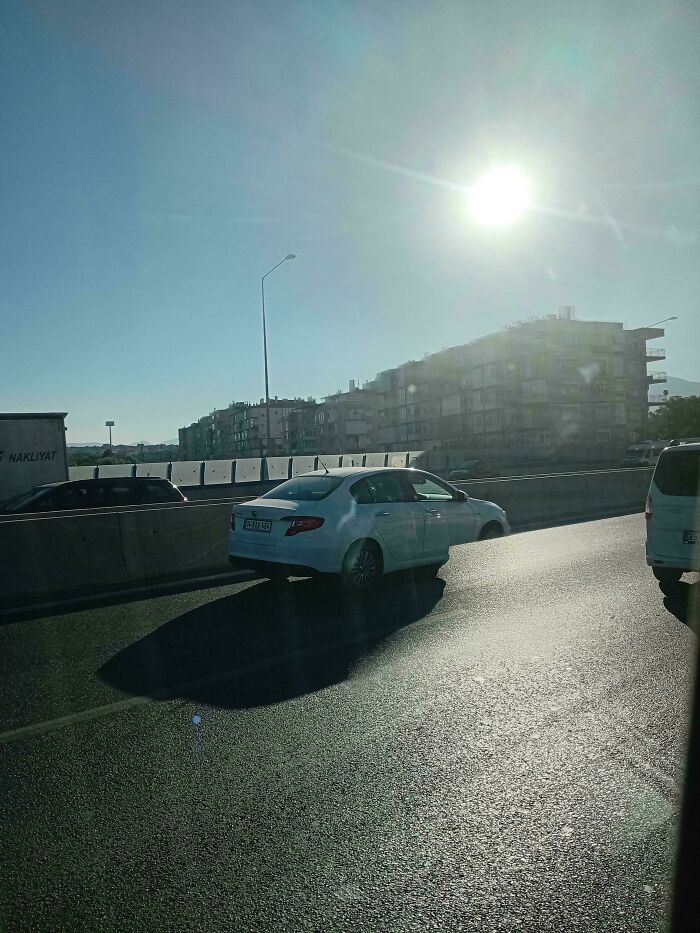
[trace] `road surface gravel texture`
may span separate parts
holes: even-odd
[[[256,581],[126,602],[116,598],[85,608],[6,618],[0,626],[0,819],[2,872],[0,930],[13,931],[444,931],[559,933],[663,930],[668,908],[692,677],[697,575],[664,596],[643,561],[644,519],[637,515],[535,531],[457,548],[436,581],[397,575],[373,599],[355,603],[328,584],[301,579],[282,586]]]

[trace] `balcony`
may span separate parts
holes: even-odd
[[[667,400],[667,396],[654,394],[648,397],[648,406],[651,407],[660,405],[664,404]]]
[[[645,351],[645,357],[646,361],[664,360],[666,357],[665,348],[647,347]]]
[[[654,373],[647,373],[647,380],[649,384],[663,383],[667,381],[667,374],[664,372],[658,372]]]

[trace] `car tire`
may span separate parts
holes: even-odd
[[[479,540],[484,540],[502,537],[504,533],[503,528],[498,522],[488,522],[482,529],[479,535]]]
[[[654,576],[657,580],[662,588],[665,586],[672,586],[678,583],[682,577],[683,571],[671,568],[667,568],[653,567],[652,570]]]
[[[374,541],[358,541],[350,547],[343,561],[341,576],[342,585],[348,590],[357,593],[364,592],[375,587],[381,578],[383,571],[381,550]]]

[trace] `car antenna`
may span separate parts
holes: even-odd
[[[326,474],[329,474],[329,470],[326,465],[320,457],[321,456],[317,455],[317,458],[319,462],[323,467],[325,471]]]

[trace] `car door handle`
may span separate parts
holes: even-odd
[[[438,509],[427,509],[425,510],[427,514],[438,515],[440,514],[440,510]]]
[[[385,517],[390,515],[390,511],[378,511],[373,514],[377,517]]]

